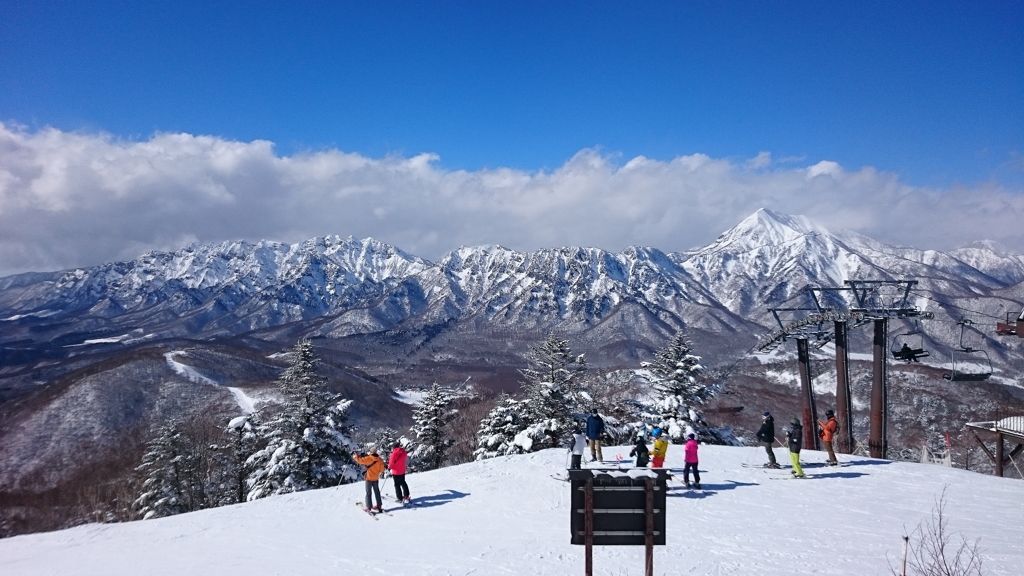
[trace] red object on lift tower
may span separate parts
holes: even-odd
[[[1002,336],[1016,336],[1024,339],[1024,309],[1022,311],[1015,321],[1011,321],[1009,312],[1005,323],[1001,322],[997,322],[996,327],[996,334]]]

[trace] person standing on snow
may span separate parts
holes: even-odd
[[[775,438],[775,429],[774,420],[771,414],[767,411],[763,413],[763,421],[756,435],[759,442],[765,449],[768,455],[769,461],[765,466],[769,468],[780,468],[776,460],[773,450],[773,445]]]
[[[828,420],[824,423],[817,421],[820,428],[819,435],[822,439],[826,450],[829,456],[828,465],[833,466],[839,465],[833,447],[834,438],[839,426],[832,410],[827,410],[825,414]]]
[[[597,408],[594,408],[588,417],[586,423],[586,435],[589,442],[592,457],[592,461],[599,460],[603,460],[601,445],[601,437],[605,430],[605,425],[603,420],[599,414]]]
[[[652,462],[651,464],[652,468],[662,468],[667,453],[668,445],[668,441],[663,438],[662,430],[660,428],[656,428],[652,431],[652,435],[655,439],[652,452],[651,450]]]
[[[574,432],[571,450],[571,462],[570,469],[581,469],[582,459],[587,446],[587,440],[578,424]]]
[[[643,434],[637,434],[636,441],[634,446],[628,456],[635,456],[635,465],[638,467],[647,467],[650,458],[650,454],[645,442]]]
[[[379,480],[381,475],[385,469],[385,465],[382,459],[380,458],[376,449],[372,449],[369,455],[365,456],[360,456],[360,452],[354,451],[354,460],[358,463],[366,467],[365,484],[366,491],[365,502],[366,510],[377,513],[382,511],[382,504],[379,486]],[[371,493],[375,496],[376,502],[376,506],[371,508]]]
[[[694,487],[699,490],[701,489],[698,467],[698,443],[693,433],[690,433],[684,448],[684,482],[687,488],[690,488],[689,474],[692,469],[694,477]]]
[[[409,489],[405,479],[407,468],[407,453],[399,441],[396,441],[388,460],[388,468],[393,479],[397,500],[404,504],[410,503]]]
[[[799,419],[794,417],[791,422],[791,426],[786,433],[790,454],[791,461],[793,468],[791,472],[796,478],[804,478],[805,476],[800,463],[800,459],[799,455],[802,447],[802,438],[803,430]]]

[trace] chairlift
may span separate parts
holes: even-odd
[[[924,349],[924,334],[915,321],[914,328],[906,332],[898,334],[893,338],[891,350],[894,359],[901,360],[908,362],[919,362],[919,359],[930,356],[930,352]]]
[[[944,379],[951,381],[983,381],[989,379],[993,372],[992,363],[987,351],[973,348],[964,344],[965,327],[973,322],[967,319],[963,319],[957,323],[961,326],[959,348],[951,351],[951,361],[952,367],[951,372],[943,375]],[[987,366],[987,371],[967,370],[963,369],[964,364],[971,364],[972,358],[975,362]]]

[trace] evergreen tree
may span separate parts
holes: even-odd
[[[523,403],[526,428],[516,436],[515,442],[525,453],[564,445],[570,436],[580,414],[586,411],[591,399],[583,389],[582,380],[587,368],[583,355],[573,355],[568,345],[568,341],[549,334],[544,341],[531,348],[526,358],[532,365],[520,372],[526,378],[523,385],[525,397]]]
[[[155,437],[149,441],[142,462],[136,469],[143,477],[143,491],[132,505],[143,519],[164,517],[193,510],[190,494],[190,477],[195,464],[188,451],[184,449],[182,435],[176,422],[171,422],[159,428]]]
[[[440,468],[444,463],[452,441],[446,428],[454,417],[451,394],[435,382],[423,399],[421,404],[413,413],[413,425],[410,431],[418,438],[410,459],[410,467],[419,470],[428,470]]]
[[[309,340],[301,340],[294,348],[290,365],[277,382],[287,401],[280,412],[259,429],[266,446],[252,455],[246,463],[252,470],[247,480],[249,491],[246,499],[251,500],[272,495],[332,486],[359,479],[358,469],[351,456],[351,450],[355,447],[350,438],[351,430],[347,423],[350,402],[324,389],[324,380],[317,374],[318,360]]]
[[[377,449],[382,457],[387,459],[387,455],[394,445],[398,435],[397,431],[389,427],[371,429],[371,434],[372,438],[369,443],[366,449]]]
[[[479,460],[523,452],[522,448],[515,443],[515,438],[527,428],[527,420],[525,406],[523,402],[516,400],[503,392],[494,407],[481,422],[477,434],[477,447],[474,453],[475,460]]]
[[[247,465],[249,459],[255,452],[259,439],[257,432],[259,427],[258,412],[235,418],[229,421],[226,431],[231,436],[231,447],[229,453],[229,457],[225,459],[226,476],[230,479],[231,494],[233,502],[246,502],[247,486],[247,479],[252,472],[251,466]]]
[[[688,433],[695,433],[702,442],[723,443],[717,431],[709,428],[698,410],[699,406],[706,404],[719,390],[718,384],[709,384],[701,379],[704,368],[700,363],[700,357],[692,353],[691,344],[680,331],[665,348],[657,352],[653,361],[641,364],[650,372],[651,378],[659,395],[654,407],[658,414],[657,426],[663,429],[673,443],[684,443]]]

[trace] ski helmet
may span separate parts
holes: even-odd
[[[830,418],[834,416],[834,411],[832,410],[826,410],[825,415]]]
[[[791,421],[791,424],[796,425],[800,425],[800,421],[799,418],[794,417]]]
[[[652,431],[652,436],[657,437],[661,435],[662,431],[660,428],[654,428]]]
[[[771,418],[771,416],[770,412],[766,411],[763,414],[763,418],[768,419],[766,418]]]
[[[695,434],[691,433],[687,435],[689,440],[694,440],[695,438]]]

